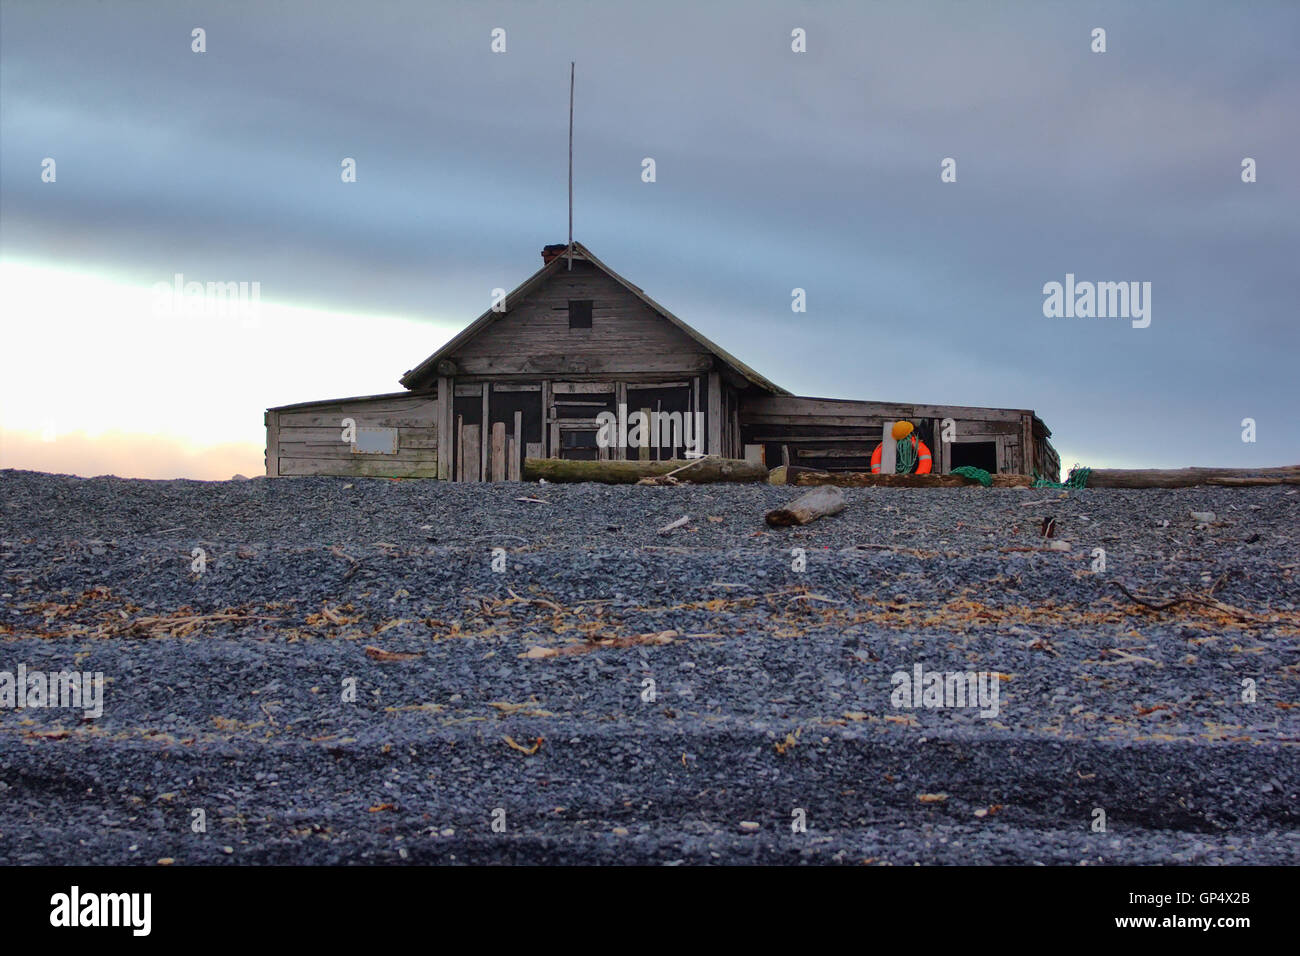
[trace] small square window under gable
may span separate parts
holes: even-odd
[[[592,320],[593,300],[568,300],[569,329],[592,329]]]

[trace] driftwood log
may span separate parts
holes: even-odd
[[[1243,469],[1197,467],[1172,470],[1148,469],[1095,469],[1088,475],[1087,488],[1172,488],[1208,485],[1247,486],[1270,484],[1300,484],[1300,465],[1271,468]]]
[[[931,488],[950,487],[980,487],[979,483],[955,474],[900,475],[896,474],[801,472],[793,477],[792,483],[799,486],[880,487]],[[992,476],[993,487],[1008,487],[1027,488],[1032,486],[1032,480],[1029,476],[1014,474],[996,474]]]
[[[672,472],[679,481],[697,483],[736,482],[760,482],[767,478],[767,469],[762,465],[741,460],[708,457],[695,460],[641,461],[588,461],[542,458],[527,458],[524,463],[523,478],[529,481],[544,479],[549,482],[592,482],[612,484],[634,484],[642,478],[662,476]]]
[[[774,485],[796,484],[796,477],[803,474],[820,475],[828,474],[821,469],[804,466],[796,466],[782,465],[774,468],[768,473],[767,482]]]
[[[1206,484],[1222,486],[1241,487],[1287,484],[1293,484],[1300,485],[1300,474],[1268,477],[1211,477],[1206,479]]]
[[[803,495],[781,508],[769,512],[766,516],[766,521],[769,526],[780,527],[795,525],[803,525],[822,517],[838,513],[847,506],[842,492],[837,487],[827,486],[818,488]]]

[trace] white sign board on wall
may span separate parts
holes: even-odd
[[[356,438],[352,448],[353,454],[396,454],[398,446],[398,429],[393,427],[379,427],[359,426],[356,431]]]

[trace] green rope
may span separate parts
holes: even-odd
[[[895,470],[897,474],[910,474],[915,469],[917,462],[917,454],[916,449],[911,440],[912,436],[910,435],[896,442],[896,466]]]
[[[988,471],[972,466],[961,466],[951,469],[951,473],[960,475],[972,481],[977,482],[986,487],[992,487],[992,476]]]
[[[1032,487],[1039,488],[1078,489],[1086,488],[1091,469],[1076,464],[1071,468],[1065,483],[1051,482],[1041,477],[1035,472]]]

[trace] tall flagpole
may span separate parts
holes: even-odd
[[[570,109],[569,116],[569,155],[568,178],[568,210],[569,218],[568,241],[569,254],[568,259],[568,270],[572,268],[573,221],[573,115],[574,93],[574,71],[575,63],[571,61]]]

